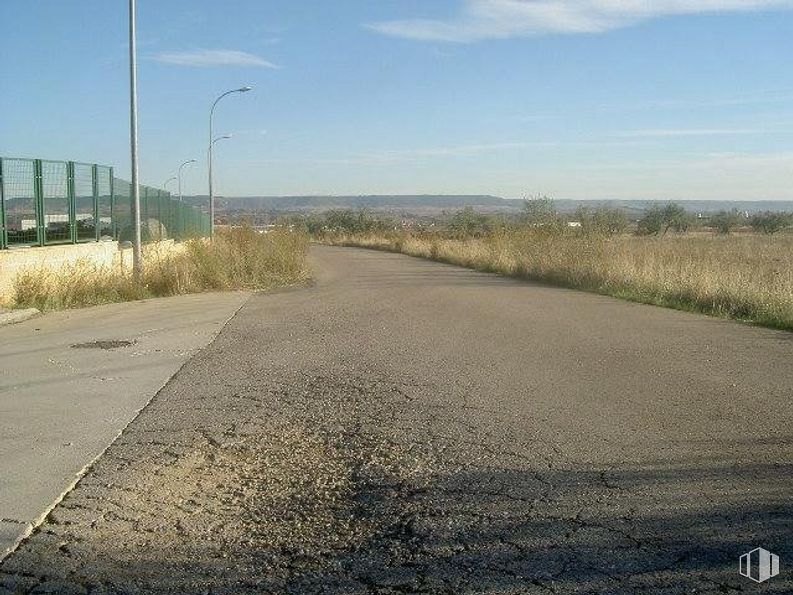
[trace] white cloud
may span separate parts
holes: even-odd
[[[202,49],[193,51],[171,52],[165,52],[154,54],[151,58],[164,63],[185,66],[255,66],[275,69],[280,67],[275,64],[251,53],[234,50],[216,50]]]
[[[506,143],[471,144],[402,150],[396,150],[384,152],[383,155],[388,157],[401,158],[428,157],[439,156],[471,156],[490,152],[524,148],[530,146],[530,143],[514,142]]]
[[[615,135],[624,138],[653,138],[676,137],[705,136],[737,135],[758,134],[762,134],[764,131],[749,129],[646,129],[644,130],[634,130],[621,132]]]
[[[421,19],[400,20],[371,23],[366,26],[383,34],[414,39],[465,43],[485,39],[510,37],[546,33],[598,33],[631,25],[644,20],[664,16],[724,12],[751,11],[793,8],[793,0],[465,0],[460,14],[447,20]]]

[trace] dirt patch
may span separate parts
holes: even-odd
[[[96,340],[98,341],[87,342],[74,344],[69,347],[79,349],[93,349],[110,350],[132,346],[138,342],[135,340]]]
[[[111,448],[98,466],[52,514],[34,541],[47,560],[48,574],[69,579],[62,583],[46,583],[48,589],[81,588],[88,592],[293,593],[314,592],[332,579],[331,593],[355,593],[343,578],[347,567],[379,568],[385,559],[412,555],[402,539],[411,523],[410,496],[427,486],[431,466],[426,459],[407,452],[377,427],[367,425],[359,406],[363,400],[383,404],[398,393],[393,387],[353,378],[334,383],[326,377],[291,379],[268,394],[233,394],[223,402],[223,422],[208,423],[212,405],[204,402],[197,431],[183,419],[186,414],[171,416],[166,428],[153,432],[145,426],[165,420],[151,408],[136,430]],[[17,576],[9,586],[14,594],[42,588],[41,578]],[[276,411],[260,407],[265,402],[286,397],[290,406]],[[8,564],[32,562],[24,550]],[[185,405],[174,398],[170,404],[179,408]],[[334,395],[332,408],[324,395]]]

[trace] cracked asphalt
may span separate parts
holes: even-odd
[[[175,376],[26,542],[0,565],[0,593],[202,593],[447,594],[576,593],[793,593],[793,469],[792,334],[503,278],[398,255],[348,248],[314,247],[315,285],[253,296],[215,340]],[[738,575],[738,556],[759,545],[781,556],[781,574],[760,586]]]

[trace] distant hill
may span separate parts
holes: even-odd
[[[465,207],[491,212],[518,212],[522,207],[522,201],[489,195],[372,195],[350,196],[277,196],[217,197],[216,210],[220,213],[238,213],[262,211],[273,212],[304,211],[322,211],[330,209],[359,209],[366,208],[378,211],[399,211],[408,213],[427,214],[444,211],[455,211]],[[751,212],[773,210],[793,212],[793,201],[732,201],[710,200],[679,200],[673,201],[691,212],[704,213],[734,209]],[[581,206],[592,208],[603,206],[622,209],[630,215],[638,215],[652,204],[664,204],[670,201],[637,200],[580,200],[558,199],[554,201],[559,211],[570,212]],[[188,196],[184,201],[201,206],[206,206],[207,196]]]
[[[383,209],[400,209],[426,207],[449,209],[480,206],[510,208],[520,208],[520,201],[509,200],[494,196],[482,195],[367,195],[362,196],[263,196],[241,197],[217,197],[216,208],[226,210],[305,210],[337,208],[358,209],[362,208]],[[186,201],[196,204],[206,204],[207,196],[186,197]]]

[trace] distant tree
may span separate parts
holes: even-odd
[[[793,224],[793,214],[784,212],[765,211],[753,214],[749,219],[750,226],[756,231],[768,234],[773,234],[786,228]]]
[[[333,209],[325,213],[325,225],[328,230],[336,232],[348,232],[353,233],[357,231],[357,218],[354,211],[347,209]]]
[[[723,210],[713,214],[710,218],[710,225],[720,234],[728,234],[741,223],[741,215],[738,210],[732,209],[734,210]]]
[[[649,206],[651,207],[646,208],[642,217],[638,222],[638,233],[642,235],[658,235],[665,227],[665,221],[663,209],[656,205]]]
[[[330,231],[354,234],[359,233],[366,233],[384,231],[394,228],[394,223],[386,219],[374,217],[368,210],[364,209],[358,210],[341,209],[339,210],[330,210],[325,215],[324,227]]]
[[[587,233],[595,233],[605,235],[614,235],[624,232],[628,226],[628,220],[624,212],[619,209],[605,207],[601,207],[591,210],[586,207],[580,206],[575,213],[575,219],[580,222],[582,230]]]
[[[310,234],[315,235],[320,234],[323,230],[325,226],[325,220],[320,216],[314,214],[310,214],[303,219],[304,229]]]
[[[527,224],[534,225],[546,225],[553,224],[558,222],[558,215],[556,209],[554,199],[543,195],[530,198],[524,199],[523,208],[523,217]]]
[[[652,205],[647,208],[638,223],[638,233],[645,235],[656,235],[660,233],[666,234],[670,229],[676,232],[681,233],[688,230],[693,220],[693,216],[689,213],[681,206],[675,203],[669,203],[663,207],[656,205]]]
[[[311,214],[307,215],[301,214],[286,214],[281,216],[276,220],[276,224],[281,226],[288,227],[304,231],[312,235],[316,235],[321,234],[325,227],[325,219],[319,215]]]
[[[691,214],[686,211],[682,206],[675,203],[669,203],[662,209],[664,224],[664,234],[670,229],[676,232],[681,233],[687,231],[691,224],[693,218]]]
[[[476,211],[471,207],[466,207],[453,215],[446,227],[455,235],[463,237],[484,235],[490,229],[488,217],[485,215]]]

